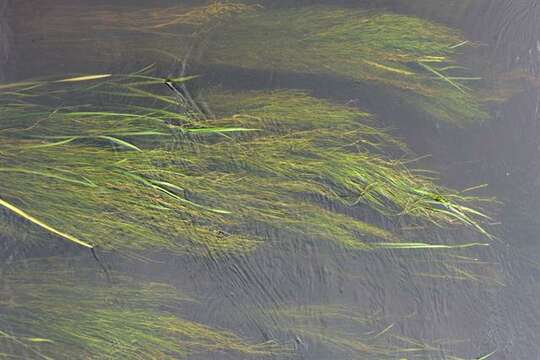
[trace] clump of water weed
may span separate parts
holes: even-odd
[[[442,226],[460,224],[488,235],[479,222],[486,216],[468,205],[477,199],[435,185],[432,179],[407,168],[402,160],[394,159],[393,152],[407,154],[406,146],[385,131],[371,125],[368,114],[353,108],[316,99],[303,92],[286,90],[281,91],[232,93],[213,91],[207,95],[209,108],[214,110],[215,116],[186,110],[186,104],[179,106],[179,94],[170,91],[162,79],[140,74],[114,77],[104,74],[41,82],[28,82],[3,86],[0,129],[0,174],[2,193],[0,205],[4,210],[2,231],[13,237],[21,237],[21,224],[12,218],[22,220],[31,234],[44,231],[87,247],[100,246],[107,249],[171,251],[175,253],[217,251],[249,251],[264,240],[256,229],[260,226],[285,231],[297,237],[331,240],[352,248],[427,248],[435,245],[415,243],[400,243],[399,238],[362,215],[362,211],[375,211],[389,218],[404,216]],[[360,211],[355,215],[324,206],[321,197],[331,204]],[[438,244],[445,248],[455,246]]]
[[[283,350],[275,342],[255,343],[244,340],[230,331],[214,329],[203,324],[182,318],[180,314],[186,304],[193,304],[195,300],[166,284],[135,280],[127,276],[113,273],[113,283],[109,283],[96,274],[95,270],[80,265],[85,261],[80,258],[52,258],[48,259],[31,259],[4,267],[0,281],[0,357],[28,357],[38,359],[82,359],[90,358],[111,359],[188,358],[198,353],[223,352],[249,358],[261,358]]]
[[[257,137],[257,141],[250,142],[246,155],[235,154],[234,158],[240,165],[265,176],[292,179],[306,183],[304,190],[298,192],[313,193],[349,206],[363,204],[387,216],[406,215],[440,224],[459,222],[480,230],[470,216],[483,216],[475,210],[466,206],[473,198],[436,186],[432,179],[405,166],[408,153],[406,145],[390,135],[387,131],[373,126],[370,115],[348,106],[341,106],[322,100],[313,98],[304,92],[285,90],[271,92],[219,93],[210,96],[210,105],[228,118],[235,119],[241,127],[260,128],[261,132],[249,133],[249,137]],[[229,151],[242,144],[233,144]],[[259,134],[268,134],[272,135],[258,138]]]
[[[223,64],[253,69],[334,75],[366,83],[370,86],[381,84],[404,102],[424,111],[438,119],[457,124],[465,124],[486,118],[487,114],[475,99],[468,86],[471,82],[479,79],[462,74],[463,68],[455,64],[455,54],[467,44],[460,34],[446,27],[414,17],[381,12],[318,6],[288,9],[264,9],[239,15],[234,21],[226,22],[220,30],[212,33],[206,50],[205,61],[215,64]]]
[[[75,77],[58,81],[20,83],[3,86],[0,152],[3,196],[0,205],[9,212],[30,223],[50,233],[88,247],[100,244],[105,248],[115,247],[134,250],[148,249],[180,251],[201,246],[215,250],[250,249],[257,242],[242,235],[222,235],[215,226],[228,211],[210,207],[191,201],[179,186],[159,178],[160,171],[170,170],[178,179],[183,177],[182,168],[162,169],[158,162],[173,151],[170,147],[179,135],[189,139],[189,134],[199,132],[204,136],[213,133],[225,133],[249,129],[197,127],[190,121],[190,117],[176,108],[176,101],[173,96],[163,96],[175,110],[168,111],[162,107],[153,109],[144,101],[153,101],[161,96],[144,91],[140,87],[158,84],[165,87],[162,79],[131,75],[128,86],[122,77],[111,82],[102,82],[98,88],[94,88],[97,77]],[[117,94],[106,100],[100,99],[98,93],[122,91],[122,100],[116,102]],[[136,99],[134,104],[126,100]]]
[[[66,65],[76,67],[80,64],[121,61],[126,58],[147,59],[165,58],[169,62],[173,60],[242,67],[247,69],[329,75],[348,79],[391,96],[392,101],[398,101],[431,117],[458,125],[463,125],[486,119],[488,115],[471,87],[481,78],[469,75],[467,69],[456,63],[456,55],[469,44],[457,31],[417,17],[358,9],[321,6],[315,6],[280,9],[233,3],[219,2],[200,6],[181,6],[146,9],[142,8],[96,7],[83,11],[78,8],[54,7],[39,18],[24,25],[18,32],[30,39],[37,33],[45,35],[45,40],[30,44],[29,48],[46,45],[33,50],[47,55],[44,60],[50,57],[51,66],[75,54],[84,54],[84,59],[74,59]]]

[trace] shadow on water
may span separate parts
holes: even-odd
[[[388,92],[386,84],[359,82],[328,74],[307,74],[293,71],[249,69],[238,66],[204,63],[205,52],[194,55],[187,72],[202,74],[189,89],[203,101],[207,88],[231,91],[301,88],[317,98],[361,108],[375,115],[375,121],[405,141],[416,154],[431,154],[414,165],[437,171],[442,184],[458,190],[485,183],[490,185],[481,194],[496,197],[501,203],[494,212],[491,247],[437,250],[385,249],[358,251],[333,241],[319,241],[308,233],[291,236],[287,229],[251,223],[240,229],[267,241],[250,253],[217,254],[212,250],[175,255],[163,250],[149,255],[97,250],[101,265],[87,252],[58,240],[35,245],[0,234],[1,264],[0,297],[0,344],[8,344],[19,358],[47,358],[29,348],[52,345],[32,328],[47,325],[47,317],[62,313],[55,294],[66,292],[73,302],[86,296],[88,312],[67,306],[75,321],[86,321],[99,329],[99,316],[105,321],[122,321],[113,312],[123,312],[126,329],[137,324],[151,328],[153,336],[161,330],[157,318],[174,330],[162,338],[110,330],[119,340],[118,352],[102,354],[104,358],[123,358],[122,351],[133,358],[186,357],[192,359],[474,359],[494,353],[485,359],[539,359],[540,310],[540,247],[538,243],[540,199],[539,63],[540,41],[540,4],[533,0],[477,1],[333,1],[297,1],[294,5],[326,4],[352,8],[382,9],[438,21],[459,29],[479,45],[459,57],[474,73],[488,79],[520,69],[510,96],[488,106],[490,119],[461,129],[437,120],[400,99],[401,92]],[[152,42],[154,35],[105,31],[95,38],[88,34],[89,47],[80,48],[50,37],[48,29],[37,27],[64,4],[28,1],[16,2],[0,1],[0,80],[18,81],[37,76],[70,73],[130,73],[154,61],[159,76],[178,75],[181,63],[161,54],[139,56],[133,48],[139,41]],[[388,228],[413,243],[476,243],[485,241],[479,233],[435,227],[425,223],[385,217],[371,209],[352,210],[319,197],[319,206]],[[124,1],[126,9],[173,6],[175,1]],[[71,14],[81,14],[97,3],[82,0],[68,3]],[[70,337],[68,322],[56,326],[65,336],[67,349],[72,352],[80,339]],[[80,291],[71,292],[58,286],[53,275],[72,274],[65,283]],[[290,1],[264,1],[267,8],[293,7]],[[38,258],[58,257],[49,264],[33,266]],[[91,359],[101,342],[85,347]],[[174,288],[174,295],[155,285],[163,282]],[[50,299],[36,300],[41,285]],[[486,81],[488,91],[494,92],[499,83]],[[173,350],[176,339],[180,341],[186,352]],[[110,272],[112,283],[106,280],[101,264]],[[69,28],[79,21],[76,17],[65,20]],[[161,345],[167,349],[162,353],[152,352]],[[42,312],[35,318],[30,315],[35,308]],[[44,275],[48,267],[55,270],[51,276]]]

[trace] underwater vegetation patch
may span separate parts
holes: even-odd
[[[273,315],[279,331],[283,331],[295,339],[297,351],[304,352],[314,352],[351,359],[427,359],[438,358],[443,351],[448,359],[459,360],[471,359],[469,357],[462,357],[448,353],[446,349],[457,343],[465,343],[465,339],[427,341],[402,335],[402,325],[413,318],[414,314],[392,318],[386,316],[380,312],[367,313],[359,311],[350,306],[338,304],[305,304],[307,305],[285,306],[273,309]],[[494,352],[478,357],[484,359],[489,358]]]
[[[61,72],[66,71],[85,71],[96,68],[102,69],[105,63],[110,68],[124,63],[127,58],[136,62],[147,63],[164,58],[169,63],[171,59],[167,54],[181,58],[190,54],[193,45],[201,40],[199,36],[235,14],[254,10],[256,6],[238,3],[214,1],[197,4],[183,4],[165,7],[160,6],[106,5],[90,4],[86,6],[79,4],[74,5],[67,1],[59,1],[53,5],[37,2],[15,3],[16,13],[36,14],[18,23],[15,29],[19,39],[15,51],[20,54],[17,65],[33,73],[34,69],[31,61],[26,62],[37,53],[41,54],[41,66]]]
[[[79,19],[85,21],[89,24],[93,24],[93,27],[99,29],[121,29],[139,31],[154,31],[171,27],[182,26],[191,26],[196,29],[232,15],[238,14],[254,10],[256,6],[239,3],[214,1],[203,5],[192,6],[180,5],[168,7],[154,7],[142,9],[138,7],[130,10],[112,6],[106,7],[98,7],[93,11],[89,11]]]
[[[13,189],[3,192],[2,206],[29,223],[72,241],[92,246],[99,244],[106,248],[116,247],[139,250],[145,248],[179,250],[183,239],[192,243],[204,239],[203,244],[213,249],[212,240],[218,249],[252,247],[254,242],[241,236],[223,236],[207,223],[213,218],[228,213],[217,208],[210,208],[187,199],[181,188],[156,176],[160,171],[159,161],[172,151],[162,147],[174,143],[175,134],[197,132],[207,136],[213,132],[243,131],[243,129],[197,127],[183,128],[175,124],[181,123],[190,117],[181,112],[168,112],[162,107],[154,109],[143,105],[144,100],[155,100],[151,94],[135,86],[159,85],[165,87],[163,79],[131,75],[129,86],[121,82],[102,82],[99,92],[122,92],[123,100],[134,98],[138,103],[111,100],[101,105],[94,78],[75,77],[58,81],[15,84],[15,93],[4,84],[3,91],[1,156],[2,160],[3,189]],[[63,104],[58,107],[49,107],[40,103],[54,101],[55,97]],[[183,178],[180,167],[172,170],[176,177]],[[176,101],[172,96],[163,98],[175,105]],[[80,84],[90,82],[90,90]],[[77,105],[65,104],[71,98]],[[137,171],[127,166],[136,163]],[[202,218],[205,222],[197,223],[196,218]]]
[[[93,31],[98,36],[100,31],[120,30],[142,32],[159,32],[165,29],[175,27],[184,27],[187,36],[189,31],[196,31],[202,27],[232,15],[254,10],[257,6],[231,2],[212,1],[197,5],[188,5],[184,4],[166,7],[155,6],[151,7],[112,5],[105,6],[101,5],[90,6],[86,8],[78,4],[74,6],[61,3],[53,7],[46,7],[43,16],[25,27],[27,35],[45,31],[48,35],[65,33],[69,28],[78,33]],[[74,14],[78,15],[75,19]]]
[[[348,206],[363,204],[387,216],[405,215],[442,225],[457,222],[469,225],[485,233],[465,218],[484,215],[464,205],[475,201],[475,197],[466,196],[438,186],[420,170],[416,171],[406,164],[410,158],[410,153],[405,145],[385,130],[374,126],[371,115],[354,108],[314,98],[301,91],[281,90],[276,91],[254,91],[242,93],[225,93],[209,95],[209,102],[212,108],[229,117],[238,121],[242,128],[261,128],[259,132],[241,134],[240,136],[256,137],[256,141],[249,142],[249,160],[238,155],[237,159],[243,159],[241,165],[250,169],[258,168],[257,173],[308,182],[303,193],[313,193]],[[263,138],[258,134],[270,134]]]
[[[485,119],[487,115],[470,90],[469,85],[479,79],[463,74],[463,68],[456,63],[455,54],[469,43],[457,32],[446,27],[414,17],[382,12],[319,6],[288,9],[262,9],[237,16],[234,21],[224,22],[219,31],[212,32],[205,53],[205,61],[215,64],[223,64],[253,69],[334,75],[373,85],[383,85],[395,96],[438,119],[457,124],[465,124]]]
[[[113,284],[96,275],[95,269],[81,267],[82,258],[52,258],[48,259],[31,259],[2,268],[0,283],[0,358],[65,359],[151,359],[188,358],[196,354],[218,352],[246,358],[263,358],[273,353],[284,352],[283,348],[271,341],[264,343],[249,342],[229,331],[214,328],[181,317],[182,305],[196,301],[172,287],[165,284],[136,280],[121,274],[113,273]]]
[[[189,318],[198,301],[173,287],[105,270],[93,249],[97,248],[141,259],[150,254],[204,254],[245,253],[291,239],[299,243],[324,242],[351,250],[429,250],[467,248],[485,243],[455,243],[452,237],[415,236],[414,227],[434,231],[456,229],[474,232],[474,238],[491,239],[485,224],[490,220],[480,207],[493,201],[440,186],[433,173],[416,167],[415,155],[388,129],[377,127],[374,116],[355,107],[317,98],[306,91],[286,89],[252,91],[204,90],[196,98],[189,91],[191,76],[163,79],[150,66],[134,74],[76,74],[0,85],[0,237],[29,245],[60,239],[89,249],[105,271],[108,282],[78,259],[33,259],[0,267],[0,358],[102,358],[106,359],[197,358],[211,353],[220,358],[245,359],[297,357],[273,341],[261,343]],[[58,14],[29,25],[30,36],[46,28],[62,40],[66,29],[83,29],[65,40],[100,57],[112,49],[111,62],[140,52],[168,55],[185,65],[187,60],[249,69],[331,75],[378,88],[439,119],[461,125],[485,118],[486,114],[467,84],[477,80],[455,63],[455,56],[467,43],[459,33],[417,18],[379,12],[321,7],[282,10],[219,2],[202,6],[147,9],[110,7],[93,8],[76,19],[64,15],[81,8],[57,8]],[[308,305],[276,309],[276,333],[292,335],[299,353],[311,346],[348,358],[413,359],[440,352],[446,344],[409,338],[400,334],[397,323],[377,314],[363,315],[340,305]],[[466,265],[473,259],[458,257],[440,264],[441,272],[416,271],[415,277],[481,283],[493,274]],[[112,31],[119,40],[100,49],[95,48]],[[55,17],[66,23],[46,23]],[[256,278],[246,267],[246,276]],[[295,283],[306,279],[291,277]]]
[[[56,57],[69,58],[74,54],[84,54],[84,59],[72,59],[71,64],[94,62],[100,63],[128,58],[143,59],[148,62],[164,57],[168,62],[182,58],[192,64],[227,65],[246,69],[328,75],[355,81],[361,86],[374,87],[391,98],[433,118],[457,125],[465,125],[487,119],[488,115],[474,89],[480,80],[457,62],[457,55],[470,44],[460,33],[445,26],[415,17],[379,11],[323,6],[314,6],[283,9],[229,2],[216,2],[204,5],[153,8],[93,7],[85,11],[72,7],[58,6],[24,27],[19,31],[30,39],[37,34],[47,34],[43,42],[31,43],[30,47],[45,45],[34,50]]]
[[[0,87],[0,177],[3,232],[15,238],[21,237],[21,227],[28,230],[29,238],[40,238],[43,231],[88,247],[99,246],[105,249],[171,251],[176,253],[218,251],[249,251],[265,240],[254,231],[260,226],[278,229],[303,237],[335,241],[348,247],[365,249],[376,247],[400,248],[453,247],[400,241],[399,237],[358,216],[333,211],[316,200],[321,198],[351,209],[374,211],[390,218],[406,217],[440,226],[462,225],[488,235],[480,223],[487,217],[470,205],[480,200],[435,185],[434,180],[405,166],[407,150],[405,145],[385,131],[372,125],[368,114],[353,108],[314,98],[303,92],[289,90],[230,93],[218,90],[208,91],[206,106],[214,115],[179,104],[178,94],[170,91],[164,80],[142,73],[123,76],[99,75],[70,77],[66,79],[5,84]],[[179,84],[189,78],[174,79]]]
[[[427,279],[431,279],[434,287],[438,286],[442,282],[464,282],[480,284],[484,286],[499,287],[507,285],[504,276],[498,271],[496,263],[487,261],[472,257],[456,254],[446,254],[444,258],[437,258],[438,261],[436,266],[431,266],[430,260],[410,259],[418,264],[418,269],[413,271],[412,275],[419,278],[419,283],[429,286]],[[422,269],[422,263],[426,264]]]

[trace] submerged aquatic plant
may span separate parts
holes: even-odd
[[[91,30],[95,31],[108,30],[146,32],[156,32],[175,27],[183,27],[187,30],[195,31],[201,27],[209,25],[229,16],[254,10],[256,6],[239,3],[220,1],[213,1],[206,4],[196,5],[183,4],[174,6],[162,7],[121,6],[113,5],[103,6],[95,5],[85,8],[80,5],[74,6],[59,5],[52,8],[47,8],[45,15],[36,20],[31,24],[27,24],[26,32],[30,33],[45,31],[50,35],[57,33],[65,33],[69,28],[75,31],[85,32]],[[78,14],[77,19],[73,18],[72,14]],[[79,27],[74,27],[75,22]]]
[[[150,31],[159,31],[167,28],[179,26],[192,26],[195,30],[199,27],[205,26],[232,15],[254,10],[255,6],[239,3],[215,1],[205,5],[193,6],[180,5],[168,7],[136,8],[129,10],[109,6],[102,8],[98,7],[85,13],[87,15],[80,18],[92,26],[100,29],[117,30]]]
[[[18,66],[27,69],[31,74],[34,70],[32,62],[33,54],[39,53],[41,68],[46,64],[49,71],[68,71],[79,72],[97,68],[102,69],[102,63],[108,63],[112,69],[130,59],[137,63],[163,62],[160,58],[170,62],[169,54],[179,58],[188,57],[194,45],[200,41],[200,35],[236,14],[254,10],[256,6],[224,1],[214,1],[204,4],[183,4],[165,7],[132,5],[104,5],[91,4],[85,5],[57,4],[50,6],[35,3],[31,4],[32,10],[24,8],[30,4],[17,3],[17,13],[40,14],[18,24],[15,29],[18,34],[17,53],[21,54]],[[56,67],[61,62],[62,68]]]
[[[401,334],[402,324],[407,322],[412,316],[393,318],[388,317],[379,312],[365,313],[346,305],[334,304],[323,304],[317,305],[309,304],[297,306],[284,306],[273,309],[272,314],[277,326],[276,330],[286,333],[294,338],[297,348],[304,349],[316,347],[320,353],[326,353],[350,359],[363,359],[367,356],[371,359],[427,359],[437,355],[446,347],[461,340],[447,341],[443,340],[427,341],[406,336]],[[446,354],[449,359],[462,360],[467,359],[456,355]],[[493,355],[488,353],[483,359]]]
[[[486,114],[466,85],[477,78],[458,73],[464,69],[456,64],[454,56],[459,49],[468,43],[456,31],[415,17],[346,8],[312,6],[297,8],[261,10],[240,15],[234,21],[224,22],[222,30],[212,33],[206,51],[205,61],[215,64],[223,64],[253,69],[285,71],[334,75],[373,85],[382,85],[395,96],[438,119],[457,124],[465,124],[487,118]]]
[[[67,359],[85,359],[89,358],[112,359],[142,359],[187,358],[199,353],[221,352],[249,358],[260,358],[284,350],[274,342],[254,343],[244,340],[230,331],[216,329],[184,318],[179,315],[186,304],[191,304],[195,301],[169,285],[137,280],[118,274],[113,274],[114,283],[108,283],[96,275],[95,269],[81,267],[82,258],[52,258],[27,260],[23,263],[9,265],[2,270],[0,282],[0,358]]]
[[[405,166],[407,151],[406,146],[384,130],[371,125],[370,115],[348,106],[341,106],[311,97],[304,92],[279,90],[272,92],[252,92],[209,95],[211,107],[228,117],[237,120],[242,127],[262,129],[248,136],[257,138],[246,149],[243,144],[226,145],[234,155],[234,160],[242,170],[254,171],[265,179],[281,178],[303,182],[305,187],[286,185],[300,194],[312,193],[342,204],[352,206],[362,203],[386,216],[406,215],[440,224],[458,222],[472,227],[485,233],[472,218],[485,216],[466,205],[475,199],[434,185],[433,180]],[[395,159],[395,150],[401,151],[402,160]],[[205,161],[206,157],[202,155],[196,162]],[[267,182],[271,184],[277,184],[276,180]],[[235,147],[242,147],[236,154]],[[272,134],[262,137],[258,134]]]
[[[332,211],[332,205],[365,211],[374,210],[390,218],[404,216],[445,226],[457,223],[487,234],[479,222],[485,216],[468,205],[476,199],[436,186],[430,178],[410,170],[399,160],[392,159],[392,152],[406,153],[406,146],[384,131],[369,124],[369,115],[353,108],[319,100],[299,91],[247,92],[233,94],[222,91],[212,91],[207,95],[209,107],[216,116],[197,115],[179,108],[177,94],[170,92],[161,79],[141,74],[106,78],[100,81],[98,76],[77,77],[45,82],[29,82],[2,86],[0,131],[0,175],[2,194],[0,206],[4,208],[2,232],[20,238],[20,225],[12,215],[38,226],[25,226],[31,236],[40,229],[87,247],[98,245],[106,249],[170,251],[174,252],[245,251],[252,249],[264,239],[257,235],[259,227],[281,231],[303,238],[330,240],[351,248],[427,248],[441,245],[401,243],[397,236],[358,215]],[[321,205],[320,198],[326,199],[329,206]]]
[[[191,132],[204,135],[249,130],[223,127],[185,127],[181,125],[190,118],[181,112],[150,108],[113,100],[108,104],[90,105],[88,101],[100,102],[96,93],[122,89],[123,100],[131,98],[153,100],[152,95],[136,86],[163,85],[163,79],[131,75],[129,86],[120,82],[101,83],[100,90],[89,89],[79,84],[95,78],[73,78],[56,81],[16,84],[2,93],[3,99],[0,149],[2,185],[2,206],[34,224],[64,238],[89,247],[99,244],[105,248],[148,249],[180,249],[197,242],[212,249],[251,248],[255,242],[240,235],[223,236],[208,222],[228,212],[191,202],[179,187],[151,176],[161,168],[158,163],[148,163],[145,159],[156,162],[172,149],[161,148],[174,143],[174,138],[180,134],[188,138]],[[52,108],[43,104],[54,100],[59,95],[62,102],[75,99],[76,103],[84,98],[82,105],[65,105]],[[123,164],[131,161],[140,165],[135,169],[127,169]],[[67,80],[78,79],[72,87],[65,88]],[[195,224],[196,218],[207,219],[201,223]],[[162,97],[175,105],[174,98]]]
[[[316,6],[280,9],[230,2],[218,2],[204,5],[167,7],[146,9],[138,7],[93,7],[83,12],[79,7],[56,7],[23,27],[19,32],[28,37],[44,33],[46,49],[36,49],[46,53],[55,50],[50,56],[54,62],[56,56],[69,57],[78,48],[77,54],[84,54],[84,58],[70,63],[77,64],[92,61],[102,62],[112,59],[134,58],[155,61],[156,57],[209,64],[235,66],[249,69],[329,75],[353,80],[358,84],[391,95],[406,104],[437,119],[460,125],[467,124],[487,118],[487,114],[469,86],[480,78],[468,75],[465,68],[456,63],[456,54],[469,43],[459,33],[444,26],[415,17],[360,9]],[[72,29],[81,29],[83,36]]]

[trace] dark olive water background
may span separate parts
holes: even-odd
[[[465,12],[460,1],[439,2],[426,0],[318,1],[283,1],[266,1],[267,6],[288,6],[323,3],[351,7],[382,8],[442,22],[465,32],[466,37],[483,45],[463,60],[478,73],[503,72],[522,67],[530,73],[531,80],[519,82],[520,91],[506,102],[491,109],[492,120],[466,129],[457,129],[411,117],[398,106],[344,81],[327,77],[255,72],[223,67],[198,67],[189,71],[205,74],[198,86],[219,85],[234,89],[270,88],[303,88],[312,90],[315,95],[340,102],[360,99],[363,108],[377,114],[380,120],[393,126],[418,154],[432,154],[421,165],[439,171],[442,183],[452,187],[462,188],[481,183],[489,183],[486,194],[495,196],[503,203],[496,219],[501,223],[494,228],[497,238],[490,247],[477,250],[475,254],[479,262],[490,263],[484,282],[431,278],[418,275],[435,271],[442,260],[439,253],[428,251],[405,251],[351,252],[341,248],[322,247],[316,243],[281,241],[277,246],[245,256],[233,256],[217,259],[187,256],[181,258],[164,255],[160,263],[127,263],[112,254],[103,254],[103,260],[110,268],[141,272],[161,281],[167,281],[196,293],[204,304],[191,313],[191,319],[234,330],[242,335],[261,340],[282,336],[281,340],[298,344],[295,359],[342,359],[295,333],[275,335],[273,307],[282,305],[339,303],[361,312],[384,314],[387,325],[394,323],[401,334],[433,343],[438,339],[454,341],[423,358],[430,359],[450,359],[450,354],[472,359],[496,350],[491,359],[540,359],[540,82],[538,75],[540,60],[540,3],[536,0],[478,0]],[[64,1],[44,1],[17,0],[0,2],[0,78],[12,81],[34,76],[75,72],[103,72],[128,71],[142,67],[139,59],[127,58],[115,64],[86,61],[83,54],[75,54],[66,49],[64,61],[47,58],[47,54],[36,53],[36,44],[48,40],[37,34],[31,38],[17,36],[18,32],[47,8]],[[59,253],[73,253],[74,249],[62,243],[29,249],[7,240],[0,247],[0,259],[6,264],[13,259]],[[73,0],[70,5],[107,4],[111,1]],[[176,1],[138,1],[146,6],[171,5]],[[115,0],[115,5],[135,5],[137,1]],[[211,355],[203,359],[218,359],[221,355]],[[98,268],[89,254],[88,263]]]

